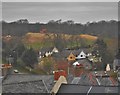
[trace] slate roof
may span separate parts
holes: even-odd
[[[120,87],[116,81],[115,86],[109,77],[99,77],[96,79],[95,75],[94,77],[93,75],[92,80],[96,81],[95,82],[95,84],[92,83],[90,77],[87,75],[93,74],[91,73],[89,74],[83,74],[79,77],[69,76],[70,80],[68,83],[69,84],[62,84],[59,89],[57,95],[67,94],[70,95],[77,95],[75,94],[80,95],[96,95],[97,93],[102,95],[110,93],[108,94],[113,95],[113,94],[117,95],[115,94],[119,95],[117,94],[120,93]],[[99,86],[99,84],[97,80],[97,79],[99,80],[100,84]]]
[[[8,84],[4,84],[2,87],[3,91],[2,89],[3,93],[47,93],[47,91],[42,81],[43,80],[39,80],[37,81],[32,81],[26,82],[14,83]]]
[[[53,49],[53,47],[49,47],[47,48],[43,48],[39,50],[42,52],[52,51]]]
[[[69,77],[70,81],[67,83],[72,84],[76,83],[72,81],[75,81],[73,80],[77,78],[77,84],[82,85],[87,85],[85,86],[90,85],[99,85],[100,82],[100,85],[105,86],[118,86],[118,81],[117,81],[113,79],[111,80],[112,79],[106,76],[104,77],[97,77],[93,74],[95,73],[90,73],[88,74],[82,74],[78,77],[74,77],[74,76]],[[97,73],[101,75],[102,73],[103,72],[99,72]],[[91,80],[90,75],[92,75],[92,79]],[[99,80],[99,84],[98,82]],[[97,82],[97,80],[98,80],[98,81]]]
[[[87,65],[89,68],[90,69],[92,69],[92,62],[85,58],[86,59],[83,59],[77,60],[78,63],[83,64],[84,67],[86,68]]]
[[[90,86],[82,86],[74,84],[62,84],[59,90],[57,95],[59,95],[61,93],[74,93],[72,94],[77,93],[85,93],[89,90]]]
[[[54,47],[47,47],[49,48],[44,48],[40,49],[39,53],[40,51],[42,56],[43,55],[47,52],[52,52],[52,51]]]
[[[119,93],[119,87],[115,87],[111,86],[107,87],[103,86],[84,86],[73,84],[62,84],[59,90],[57,95],[60,95],[62,93],[69,93],[71,95],[72,93],[72,95],[76,94],[81,95],[79,94],[83,95],[83,93],[86,95],[89,93],[89,94],[94,93]]]
[[[2,85],[2,89],[3,93],[48,93],[52,88],[54,84],[54,79],[53,75],[37,75],[21,74],[15,74],[11,75],[8,75],[6,79],[3,81]]]
[[[86,86],[91,85],[97,85],[96,83],[97,83],[96,79],[95,78],[94,76],[92,79],[93,80],[92,82],[90,79],[88,76],[89,75],[83,74],[79,77],[79,78],[80,79],[78,80],[77,81],[77,84]],[[71,80],[71,84],[74,84],[74,81],[73,83],[74,79],[77,77],[75,77],[73,80],[72,82]],[[96,82],[93,84],[93,81]],[[78,78],[78,76],[77,78],[78,79]]]
[[[89,53],[89,50],[87,49],[82,49],[72,50],[68,50],[64,49],[64,50],[60,52],[53,55],[55,57],[60,58],[63,57],[61,58],[66,58],[71,54],[69,53],[73,53],[76,57],[81,53],[82,50],[84,53]]]

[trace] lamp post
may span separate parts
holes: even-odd
[[[16,63],[18,58],[18,54],[17,50],[13,50],[14,58],[14,63]]]

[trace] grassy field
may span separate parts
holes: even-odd
[[[38,50],[45,47],[53,47],[54,45],[54,41],[56,38],[56,34],[48,33],[50,34],[35,33],[28,33],[24,36],[23,41],[26,47],[32,47],[36,50]],[[86,34],[82,35],[73,35],[63,34],[59,34],[60,38],[61,39],[65,41],[65,43],[64,43],[67,48],[73,47],[80,46],[84,44],[85,45],[90,45],[94,43],[97,38],[96,36],[86,35],[88,34],[84,35]]]
[[[81,34],[80,36],[81,38],[94,41],[95,40],[99,37],[95,36],[94,36],[86,34]]]
[[[54,46],[53,42],[46,41],[44,42],[39,42],[29,43],[25,43],[25,46],[28,48],[32,47],[34,50],[38,50],[45,47],[53,47]]]

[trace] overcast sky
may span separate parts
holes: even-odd
[[[45,23],[49,21],[50,20],[55,20],[62,19],[62,21],[71,20],[75,21],[76,22],[85,23],[89,21],[93,21],[108,20],[118,20],[118,3],[116,2],[81,2],[46,2],[31,2],[33,3],[27,2],[2,2],[2,19],[8,22],[15,21],[19,19],[28,19],[30,23],[31,22],[40,22]]]

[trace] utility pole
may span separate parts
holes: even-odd
[[[68,76],[70,73],[69,62],[68,65]]]

